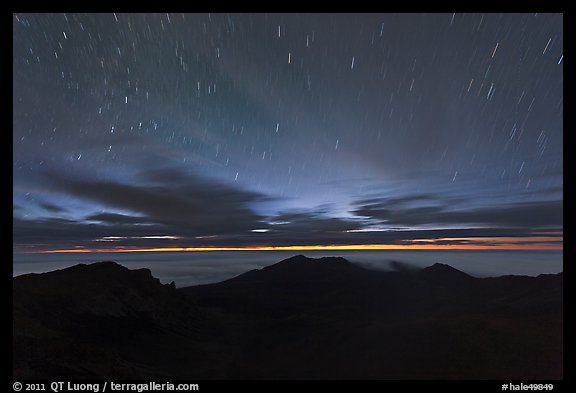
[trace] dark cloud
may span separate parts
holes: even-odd
[[[149,223],[150,221],[145,218],[127,215],[112,213],[100,213],[98,214],[90,215],[85,218],[86,221],[94,221],[103,223],[108,224],[116,225],[133,224],[138,224]]]
[[[331,218],[321,214],[321,212],[299,212],[295,213],[287,213],[274,217],[272,222],[277,224],[271,226],[276,232],[289,233],[300,232],[304,233],[319,232],[331,233],[336,232],[343,232],[362,228],[363,224],[358,221],[354,221],[337,218]]]
[[[126,222],[110,225],[110,221],[102,220],[102,224],[89,224],[85,222],[54,218],[30,220],[15,218],[13,222],[14,244],[15,250],[54,248],[66,249],[77,247],[110,249],[116,247],[219,247],[272,246],[372,244],[392,244],[403,245],[416,244],[424,240],[443,245],[497,245],[502,243],[493,238],[504,237],[518,238],[515,243],[522,242],[522,238],[541,236],[558,239],[550,241],[562,244],[562,233],[541,231],[533,232],[531,228],[484,228],[372,231],[348,232],[346,228],[360,225],[356,223],[337,222],[313,217],[306,218],[300,213],[297,220],[283,224],[271,225],[269,232],[257,233],[242,231],[211,236],[197,236],[197,230],[184,227],[159,224],[144,225]],[[103,219],[131,221],[129,219],[104,215]],[[101,241],[106,237],[119,237],[115,240]],[[166,239],[161,236],[175,236],[179,239]],[[525,244],[534,244],[533,239]],[[462,240],[458,238],[476,238]]]
[[[47,202],[39,202],[38,204],[44,209],[48,211],[54,213],[58,213],[65,212],[68,210],[66,209],[61,207]]]
[[[169,235],[171,230],[159,225],[119,225],[97,224],[59,218],[31,219],[13,218],[14,246],[16,250],[27,249],[31,247],[39,249],[68,249],[77,247],[92,248],[111,248],[117,246],[142,246],[144,237]],[[167,241],[162,239],[146,239],[145,247],[159,247],[167,245]],[[117,237],[117,241],[101,241],[102,238]]]
[[[521,203],[503,205],[464,210],[451,210],[449,205],[423,207],[405,208],[398,207],[396,203],[388,204],[384,202],[370,204],[355,210],[354,213],[360,216],[376,219],[391,225],[422,225],[439,224],[482,225],[522,227],[563,227],[563,201],[542,201],[541,202]]]
[[[69,246],[90,241],[97,237],[108,235],[106,231],[99,230],[99,227],[95,225],[89,225],[71,220],[67,220],[60,218],[36,219],[26,219],[13,217],[13,227],[14,245],[19,246],[27,244],[36,245],[40,244],[63,245]]]
[[[187,233],[201,236],[241,232],[263,227],[262,218],[249,208],[250,204],[267,198],[260,194],[238,189],[193,175],[185,175],[179,170],[164,170],[163,175],[168,180],[163,182],[158,174],[140,176],[155,180],[155,184],[137,185],[108,181],[97,181],[78,179],[65,179],[52,173],[46,175],[55,188],[61,192],[81,199],[99,203],[111,208],[127,210],[143,216],[150,222],[181,230]],[[106,220],[120,217],[105,216]],[[126,221],[126,216],[120,219]]]

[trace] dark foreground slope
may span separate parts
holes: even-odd
[[[252,271],[221,283],[179,289],[160,284],[147,270],[130,271],[114,263],[83,265],[46,274],[21,276],[14,279],[14,377],[110,377],[125,378],[162,376],[166,377],[256,379],[280,378],[427,379],[560,379],[563,373],[562,274],[533,277],[512,276],[478,279],[445,265],[437,264],[421,271],[385,272],[366,270],[341,258],[311,259],[297,256],[265,268]]]

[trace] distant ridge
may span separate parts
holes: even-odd
[[[264,280],[280,281],[284,282],[293,281],[304,282],[322,280],[338,277],[345,277],[350,274],[361,274],[369,271],[340,257],[309,258],[302,255],[298,255],[293,257],[283,260],[275,264],[247,272],[227,281],[237,283],[245,281]]]
[[[440,280],[444,281],[447,280],[454,280],[467,281],[474,280],[475,278],[461,271],[454,268],[449,265],[440,263],[435,263],[434,265],[424,268],[419,274],[424,275],[429,279]]]

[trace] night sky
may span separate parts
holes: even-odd
[[[556,14],[109,14],[13,14],[13,244],[15,252],[218,247],[246,248],[284,246],[374,245],[378,248],[410,246],[417,247],[563,249],[563,16]]]

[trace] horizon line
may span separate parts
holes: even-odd
[[[234,247],[160,247],[138,248],[79,248],[27,251],[13,252],[16,254],[41,254],[64,253],[118,253],[141,252],[204,252],[227,251],[353,251],[372,250],[376,251],[381,250],[451,250],[472,251],[476,250],[525,251],[563,251],[563,246],[552,243],[544,243],[530,245],[524,244],[509,244],[491,245],[455,245],[445,244],[441,245],[427,244],[398,245],[384,244],[362,244],[340,245],[303,245],[281,246],[256,246]]]

